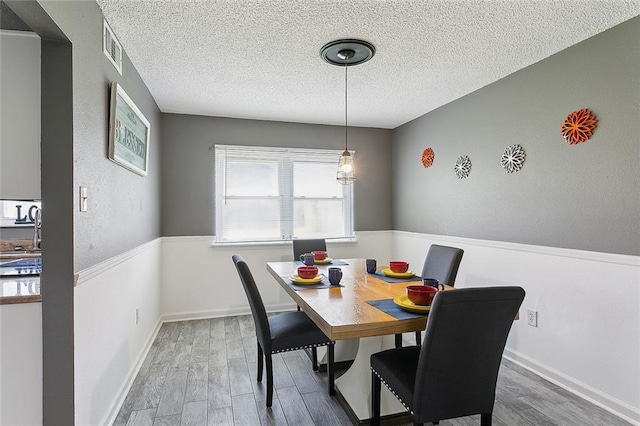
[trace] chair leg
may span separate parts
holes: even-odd
[[[257,344],[257,361],[258,365],[257,376],[257,382],[261,382],[262,380],[263,368],[263,362],[264,354],[259,342]]]
[[[396,348],[400,348],[403,346],[402,343],[402,334],[395,334],[395,346]]]
[[[335,345],[328,345],[327,350],[328,359],[327,368],[328,372],[329,390],[329,395],[335,395],[335,386],[334,382],[335,376],[335,370],[334,349]]]
[[[266,360],[267,390],[267,394],[266,407],[268,408],[272,406],[273,394],[273,377],[272,360],[272,356],[270,353],[265,355]]]
[[[414,333],[416,334],[416,345],[419,346],[420,346],[422,342],[421,341],[421,336],[422,338],[421,332],[417,331],[419,332]]]
[[[371,426],[380,426],[380,411],[381,407],[380,403],[381,393],[381,380],[376,374],[372,372],[372,411]]]
[[[492,424],[492,413],[483,413],[485,414],[481,414],[481,426],[491,426]]]
[[[312,347],[311,349],[312,353],[312,367],[313,371],[318,371],[318,364],[317,349],[316,347]]]

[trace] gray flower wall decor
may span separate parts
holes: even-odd
[[[458,179],[462,179],[468,177],[471,170],[471,161],[467,155],[459,156],[455,164],[454,169]]]
[[[501,164],[504,169],[507,173],[511,173],[519,171],[523,166],[526,157],[524,149],[518,144],[514,144],[505,148],[501,158]]]

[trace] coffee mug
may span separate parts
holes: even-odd
[[[329,281],[331,285],[338,285],[340,282],[343,275],[342,271],[340,268],[336,267],[332,267],[328,269],[328,271]]]
[[[376,259],[366,259],[366,269],[367,273],[371,274],[375,274],[377,268],[377,264]]]
[[[437,289],[439,286],[439,282],[437,279],[429,278],[423,278],[423,285],[428,286],[434,287]]]
[[[303,261],[304,264],[308,266],[313,266],[314,264],[314,255],[311,253],[305,253],[300,256],[300,260]]]

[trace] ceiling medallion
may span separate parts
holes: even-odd
[[[421,159],[422,164],[424,168],[432,167],[435,156],[433,149],[430,146],[423,151]]]
[[[507,173],[511,173],[519,171],[523,166],[525,159],[525,152],[523,148],[518,144],[514,144],[505,148],[501,158],[501,164]]]
[[[581,109],[581,110],[570,113],[565,119],[561,127],[561,132],[565,140],[572,145],[585,142],[590,139],[596,126],[597,120],[596,116],[588,109]]]
[[[355,180],[355,171],[353,157],[348,149],[348,78],[347,73],[348,67],[361,64],[371,59],[375,53],[375,49],[373,45],[365,41],[353,39],[340,39],[328,43],[321,48],[320,54],[323,59],[330,64],[338,66],[343,66],[345,71],[345,148],[339,160],[336,178],[339,183],[346,185],[353,183]]]
[[[462,179],[467,177],[470,173],[471,169],[471,162],[470,158],[466,155],[461,155],[463,156],[459,156],[455,164],[454,169],[458,179]]]

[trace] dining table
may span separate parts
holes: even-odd
[[[420,331],[425,329],[428,313],[426,309],[409,312],[395,303],[406,295],[406,286],[422,284],[421,277],[414,275],[400,280],[383,274],[384,266],[372,274],[366,271],[366,259],[338,259],[330,264],[316,265],[323,280],[316,284],[297,284],[290,278],[295,275],[300,261],[267,262],[267,269],[284,290],[329,338],[335,341],[354,339],[360,340],[354,361],[344,374],[335,380],[337,390],[359,422],[372,418],[370,354],[395,347],[395,334]],[[381,415],[387,416],[407,413],[403,405],[383,386],[381,402]],[[329,267],[339,267],[343,273],[339,285],[330,285],[326,279]],[[448,290],[454,288],[447,285],[441,285],[441,289]]]

